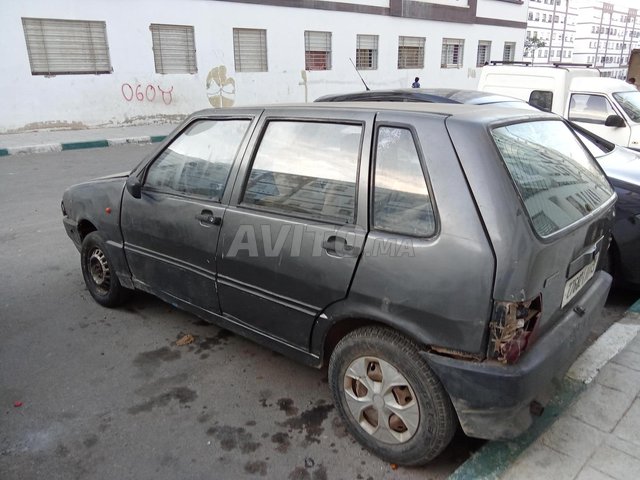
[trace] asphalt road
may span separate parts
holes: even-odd
[[[5,479],[197,479],[264,478],[319,480],[326,479],[445,478],[482,443],[459,434],[450,448],[427,468],[395,470],[361,448],[345,431],[333,406],[324,373],[301,365],[180,311],[148,295],[138,294],[123,308],[108,311],[94,302],[84,287],[77,252],[63,230],[59,205],[64,188],[74,183],[132,168],[153,146],[130,146],[0,158],[0,389],[0,478]],[[593,338],[624,313],[638,295],[626,292],[613,293]],[[188,332],[196,337],[194,344],[178,347],[174,342]]]

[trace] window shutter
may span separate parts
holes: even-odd
[[[305,31],[305,70],[331,70],[331,32]]]
[[[112,73],[106,33],[106,23],[101,21],[91,21],[27,18],[22,19],[26,43],[32,74],[37,75],[107,73]]]
[[[155,67],[156,73],[164,74],[175,73],[197,73],[197,67],[195,51],[194,26],[151,24],[150,29],[152,34],[152,38]]]
[[[234,53],[235,67],[236,71],[247,72],[264,72],[268,71],[267,57],[266,30],[256,29],[239,29],[233,28],[234,40]]]

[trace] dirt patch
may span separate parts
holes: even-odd
[[[245,472],[252,474],[258,474],[261,476],[266,476],[267,472],[267,463],[264,461],[255,461],[253,462],[247,462],[244,467]]]
[[[287,416],[293,416],[298,414],[298,408],[293,406],[294,401],[289,398],[282,398],[277,400],[277,404],[282,412],[283,410]]]
[[[154,408],[166,406],[173,400],[177,400],[181,404],[187,404],[193,401],[197,398],[197,392],[186,387],[176,387],[165,393],[158,396],[153,397],[146,402],[134,406],[128,409],[128,413],[132,415],[153,410]]]
[[[290,438],[288,434],[284,432],[279,432],[271,436],[271,441],[277,445],[276,450],[281,453],[286,453],[290,446]]]
[[[322,403],[311,408],[303,412],[298,416],[289,419],[284,422],[276,423],[280,426],[290,428],[302,433],[303,430],[306,434],[305,439],[309,443],[313,442],[320,443],[319,436],[325,430],[321,425],[326,419],[329,413],[334,409],[334,405]]]
[[[238,448],[242,453],[247,454],[255,451],[262,445],[258,442],[253,441],[253,436],[251,433],[247,433],[245,429],[241,427],[221,426],[213,426],[207,430],[206,434],[212,436],[221,443],[219,444],[223,450],[230,451]]]

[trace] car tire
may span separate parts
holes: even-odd
[[[85,283],[90,293],[96,302],[105,307],[111,308],[119,306],[128,298],[130,291],[124,288],[120,283],[116,273],[113,267],[113,263],[106,248],[106,244],[99,233],[94,231],[90,233],[83,239],[81,251],[81,267]]]
[[[447,447],[454,435],[458,424],[457,417],[449,397],[439,380],[419,353],[417,345],[394,330],[378,327],[366,327],[354,331],[344,337],[336,346],[331,356],[328,371],[330,387],[336,406],[350,433],[366,448],[385,461],[406,466],[418,466],[430,462]]]

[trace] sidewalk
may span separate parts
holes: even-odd
[[[161,141],[178,125],[174,123],[166,124],[140,125],[124,127],[101,128],[76,130],[43,131],[11,134],[0,134],[0,157],[23,153],[40,153],[85,148],[94,148],[129,143],[152,143]]]
[[[640,480],[640,299],[632,306],[623,319],[616,323],[579,357],[567,374],[560,390],[528,432],[511,442],[489,442],[451,475],[450,480],[475,479],[502,479],[506,480],[535,479],[564,480]]]

